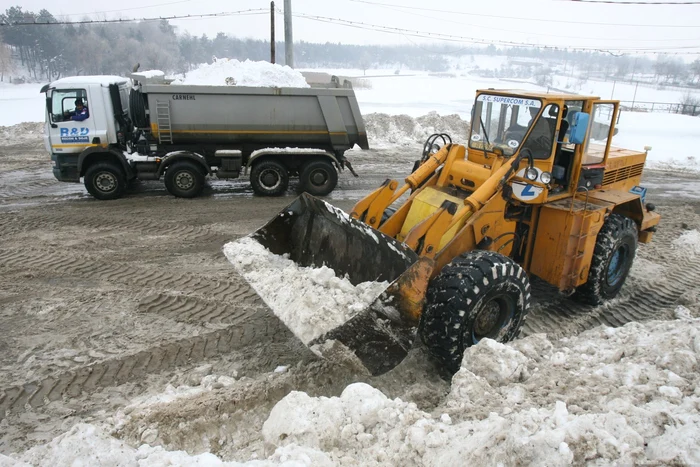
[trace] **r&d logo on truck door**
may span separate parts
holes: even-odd
[[[79,128],[60,128],[60,139],[62,143],[89,143],[89,128],[83,127]]]

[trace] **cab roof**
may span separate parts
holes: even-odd
[[[119,76],[99,75],[97,76],[75,76],[62,78],[53,82],[48,86],[49,88],[66,87],[71,87],[90,84],[98,84],[103,86],[107,86],[111,84],[117,84],[126,83],[129,79]]]
[[[540,99],[553,100],[596,100],[601,98],[596,96],[580,95],[580,94],[561,92],[539,92],[520,89],[497,89],[489,88],[487,89],[478,89],[476,93],[485,93],[506,96],[515,96]]]

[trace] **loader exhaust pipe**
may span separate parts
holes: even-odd
[[[339,342],[355,355],[369,372],[376,375],[386,372],[402,361],[413,343],[417,325],[415,307],[421,307],[424,290],[415,290],[414,283],[426,283],[432,268],[406,245],[374,229],[324,201],[303,193],[267,224],[249,236],[227,244],[223,250],[234,266],[273,311],[301,341],[322,356],[324,343],[330,340]],[[294,278],[289,274],[308,274],[317,296],[303,299],[295,295],[303,294],[303,290],[283,290]],[[354,286],[365,299],[360,310],[354,301],[346,306],[337,303],[338,290],[326,286],[339,283],[344,290]],[[261,273],[261,262],[249,258],[244,247],[253,243],[273,259],[275,266]],[[319,276],[327,274],[330,268],[337,276],[331,280],[319,280]],[[314,322],[320,323],[320,328],[310,329]],[[334,323],[331,328],[323,328],[330,322]]]

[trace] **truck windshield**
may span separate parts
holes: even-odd
[[[491,152],[497,147],[503,150],[504,155],[508,156],[513,155],[521,144],[529,127],[542,106],[541,100],[511,96],[503,96],[487,94],[480,94],[476,99],[472,114],[471,131],[469,146],[474,149],[485,150]]]

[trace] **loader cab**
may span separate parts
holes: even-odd
[[[489,169],[497,166],[496,160],[500,154],[508,158],[527,151],[531,154],[538,177],[530,189],[525,179],[519,186],[528,196],[519,197],[520,201],[531,203],[541,203],[566,197],[582,189],[593,189],[601,185],[612,136],[617,132],[614,125],[618,111],[618,103],[614,101],[603,101],[596,97],[571,94],[553,94],[524,91],[504,91],[484,90],[478,92],[472,112],[472,124],[467,157],[473,164]],[[473,180],[478,187],[483,176]],[[544,173],[546,183],[539,177]]]

